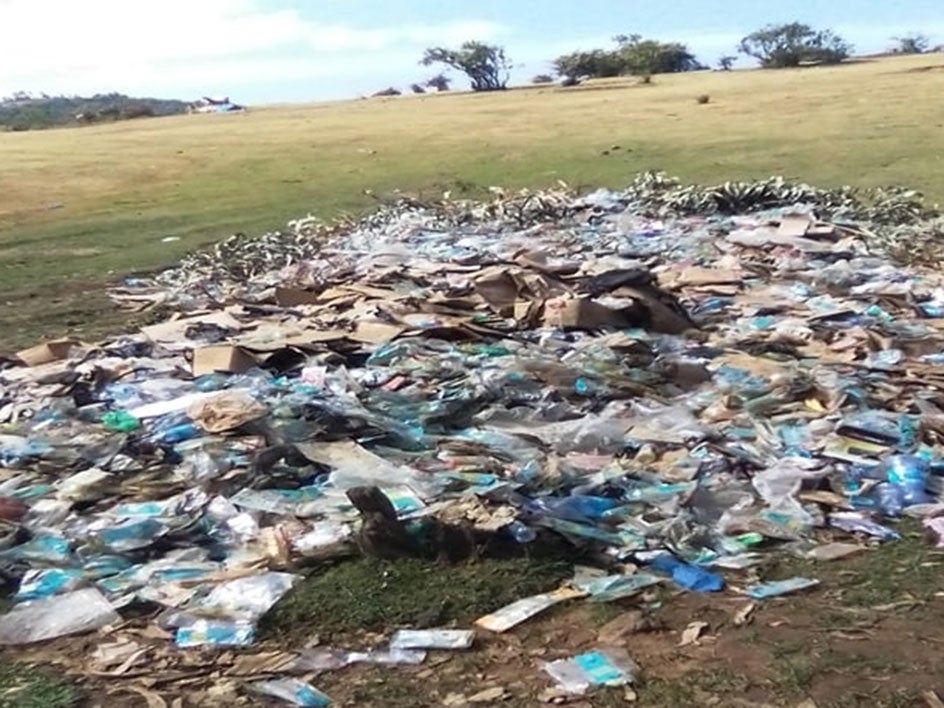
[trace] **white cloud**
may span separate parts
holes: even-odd
[[[414,70],[423,48],[433,42],[451,44],[471,38],[491,40],[506,31],[497,23],[479,20],[460,20],[439,24],[414,24],[374,28],[324,24],[306,17],[294,9],[266,10],[263,0],[162,0],[158,3],[123,0],[0,0],[0,24],[6,34],[0,45],[0,94],[21,90],[73,93],[114,90],[138,93],[183,92],[213,84],[240,85],[257,82],[344,75],[356,70],[370,74],[372,67],[387,71],[392,62],[401,62],[405,72]]]

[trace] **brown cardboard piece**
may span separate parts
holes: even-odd
[[[318,304],[324,301],[322,292],[298,288],[277,287],[275,290],[275,300],[278,305],[282,307],[294,307],[302,305]]]
[[[713,360],[710,369],[716,370],[723,366],[746,370],[755,376],[770,378],[790,370],[790,365],[781,363],[773,359],[755,356],[742,352],[728,351]]]
[[[192,372],[195,377],[218,372],[233,373],[242,373],[254,367],[257,363],[255,358],[247,351],[239,347],[227,346],[212,346],[195,349],[193,355]]]
[[[480,276],[473,280],[473,286],[477,294],[497,312],[509,315],[519,297],[520,288],[517,281],[507,270],[495,268],[488,269]]]
[[[225,329],[242,330],[247,328],[226,311],[170,320],[159,324],[141,328],[141,333],[153,342],[158,343],[173,343],[183,341],[186,337],[186,329],[196,325],[214,325]]]
[[[661,274],[659,278],[660,285],[675,287],[740,284],[747,274],[742,270],[714,268],[691,266]]]
[[[590,300],[584,299],[558,298],[545,302],[543,326],[567,329],[595,329],[605,327],[623,327],[631,325],[622,313]]]
[[[346,337],[356,342],[371,344],[381,344],[389,342],[398,337],[409,329],[404,326],[384,322],[377,320],[359,320],[354,331]]]
[[[61,339],[50,341],[19,352],[15,355],[18,360],[30,367],[39,366],[68,358],[70,351],[74,348],[82,345],[79,341],[72,339]]]
[[[787,237],[801,237],[806,236],[811,227],[815,224],[813,220],[808,214],[794,214],[785,214],[780,220],[778,231],[779,235]]]

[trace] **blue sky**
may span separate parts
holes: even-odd
[[[935,44],[944,43],[944,0],[799,0],[777,3],[746,0],[480,0],[476,3],[447,0],[69,0],[0,0],[0,26],[5,29],[0,48],[0,96],[19,90],[83,94],[116,90],[131,94],[186,98],[222,94],[247,103],[289,102],[352,97],[390,86],[403,88],[436,72],[417,65],[425,47],[438,44],[456,45],[469,38],[503,44],[517,67],[513,78],[520,82],[549,69],[549,60],[568,51],[608,46],[612,35],[631,32],[658,39],[685,42],[702,61],[714,64],[720,55],[732,53],[739,37],[765,24],[797,20],[839,31],[863,53],[883,50],[893,36],[916,31],[929,35]]]

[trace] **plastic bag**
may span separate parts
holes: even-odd
[[[65,594],[18,605],[0,618],[0,644],[7,645],[26,644],[94,630],[118,622],[121,618],[101,592],[94,588],[87,588]]]
[[[305,682],[295,679],[278,679],[258,682],[250,684],[251,690],[256,693],[281,699],[293,705],[317,708],[322,708],[330,705],[331,701],[325,694]]]
[[[212,613],[215,617],[224,616],[235,621],[256,621],[272,608],[285,593],[299,580],[301,576],[285,573],[270,572],[250,577],[241,578],[223,583],[214,588],[194,609],[200,612]]]
[[[395,633],[390,642],[391,649],[405,650],[414,649],[435,649],[442,650],[467,649],[471,647],[476,634],[473,630],[454,630],[436,629],[434,630],[400,630]]]

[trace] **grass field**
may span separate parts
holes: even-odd
[[[393,191],[473,193],[490,185],[539,187],[562,179],[576,186],[620,186],[638,171],[658,168],[692,181],[712,181],[777,174],[827,185],[904,183],[924,190],[933,201],[944,201],[944,117],[940,109],[944,85],[944,54],[857,62],[832,68],[773,71],[714,72],[656,77],[652,85],[620,80],[570,89],[547,87],[484,95],[436,95],[256,109],[242,115],[183,116],[76,129],[0,134],[0,348],[5,350],[71,330],[90,337],[114,325],[101,286],[111,275],[168,264],[184,252],[237,231],[252,233],[277,228],[289,219],[310,212],[326,217],[368,209],[372,202],[365,189],[383,197]],[[695,103],[700,93],[712,96],[708,106]]]

